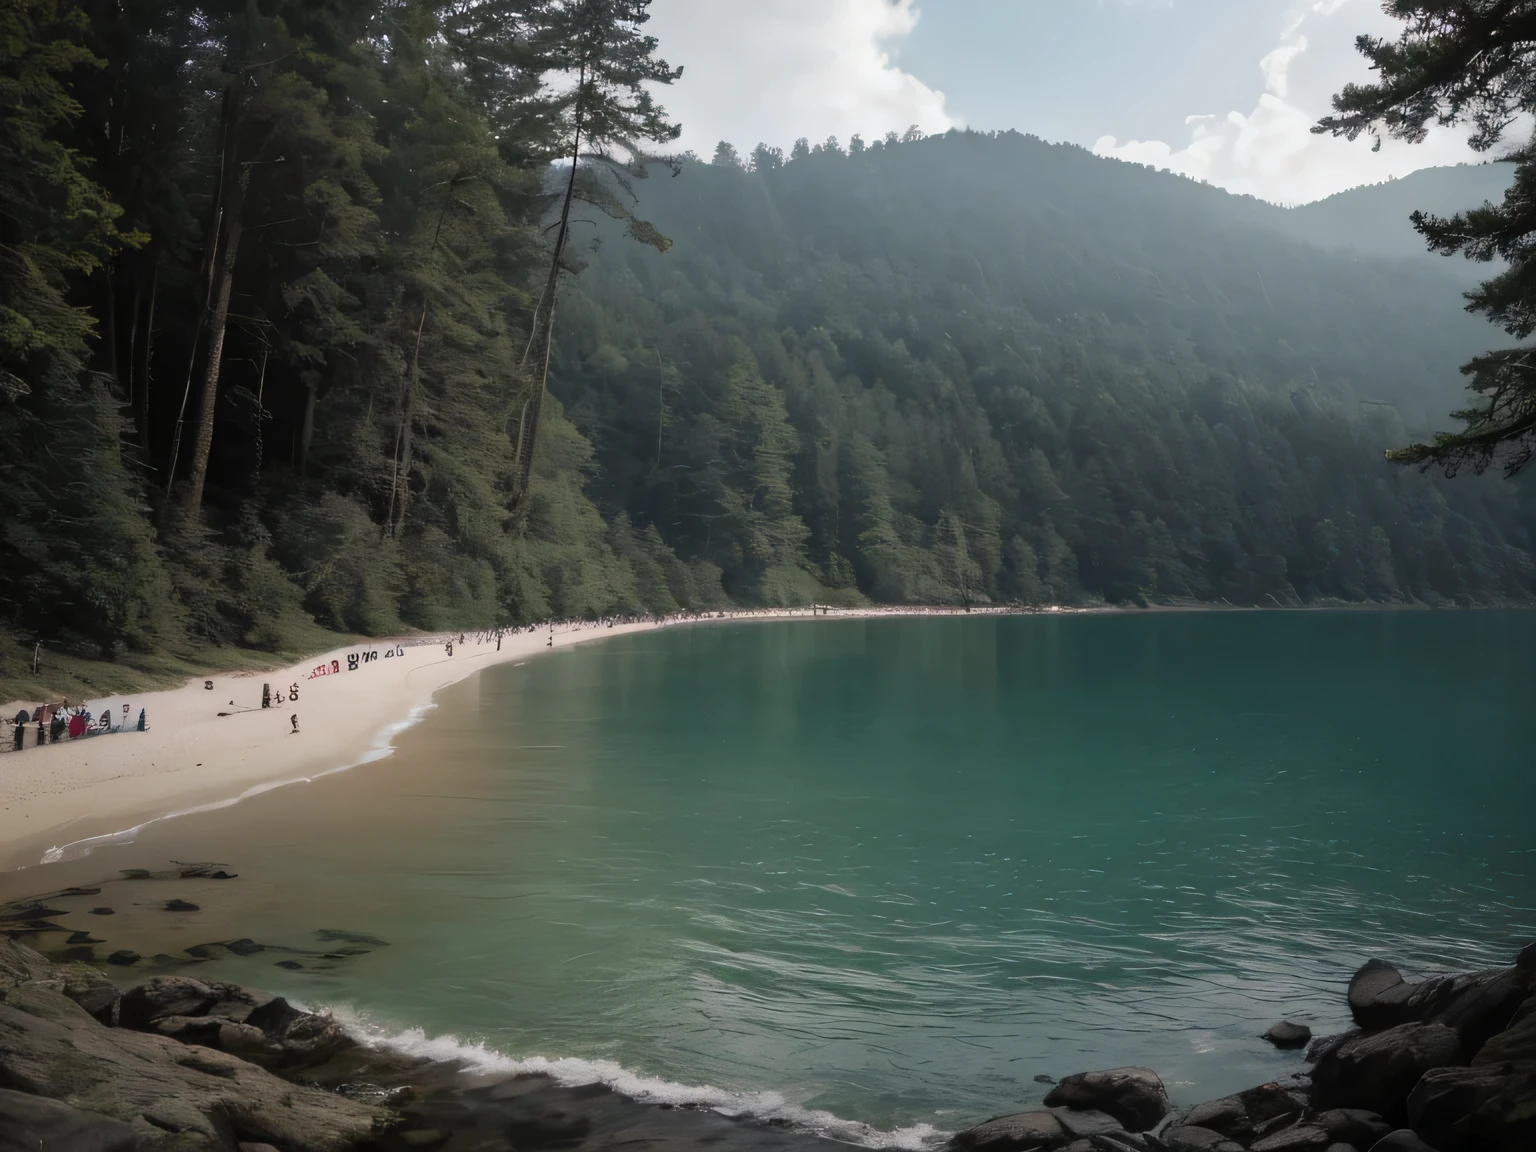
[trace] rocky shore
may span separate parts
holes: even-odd
[[[123,988],[89,963],[51,960],[16,939],[0,937],[0,1152],[151,1152],[216,1149],[246,1152],[398,1152],[413,1149],[477,1152],[605,1149],[644,1145],[683,1149],[805,1150],[834,1143],[808,1133],[697,1109],[638,1105],[601,1086],[566,1089],[539,1075],[488,1082],[456,1067],[361,1044],[330,1018],[233,984],[171,973]],[[1390,963],[1371,959],[1352,978],[1346,996],[1357,1028],[1312,1042],[1296,1075],[1177,1111],[1153,1069],[1133,1067],[1069,1074],[1051,1088],[1041,1108],[991,1119],[952,1136],[951,1152],[1525,1152],[1536,1149],[1536,949],[1533,943],[1511,967],[1409,983]],[[1305,1028],[1287,1023],[1270,1030],[1268,1042],[1295,1048],[1306,1042]]]

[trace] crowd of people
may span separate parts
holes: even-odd
[[[110,708],[103,706],[99,715],[94,715],[86,705],[73,705],[66,699],[58,703],[44,703],[31,710],[23,708],[10,720],[14,726],[12,750],[19,752],[26,747],[27,728],[36,724],[34,746],[38,746],[95,735],[122,731],[130,726],[126,711],[121,723],[114,725]],[[146,710],[141,707],[135,731],[146,731]]]

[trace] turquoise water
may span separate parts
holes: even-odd
[[[570,1058],[566,1072],[777,1094],[757,1108],[816,1109],[881,1128],[954,1127],[1040,1099],[1033,1076],[1137,1062],[1158,1068],[1178,1100],[1201,1100],[1300,1068],[1256,1037],[1283,1014],[1339,1028],[1344,981],[1372,954],[1420,969],[1506,963],[1536,932],[1536,614],[1374,612],[919,619],[704,626],[626,637],[495,670],[451,691],[390,761],[310,784],[298,815],[289,792],[259,797],[237,810],[248,848],[243,874],[275,916],[375,933],[393,945],[328,974],[283,973],[256,957],[244,978],[349,1008],[388,1033],[413,1028],[516,1057]]]

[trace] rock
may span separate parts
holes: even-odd
[[[191,912],[200,910],[200,906],[190,902],[179,899],[170,899],[164,906],[166,911],[179,912]]]
[[[1205,1128],[1244,1145],[1298,1119],[1307,1107],[1306,1097],[1297,1089],[1271,1081],[1238,1094],[1197,1105],[1178,1119],[1181,1125]]]
[[[1398,1126],[1406,1121],[1408,1096],[1424,1073],[1434,1068],[1457,1064],[1461,1059],[1461,1041],[1454,1029],[1442,1024],[1407,1023],[1376,1033],[1357,1035],[1345,1041],[1318,1062],[1313,1071],[1313,1105],[1320,1110],[1335,1108],[1359,1108],[1374,1111]]]
[[[1428,1141],[1446,1148],[1488,1149],[1497,1152],[1524,1152],[1536,1146],[1536,1065],[1503,1065],[1488,1064],[1466,1068],[1442,1068],[1425,1073],[1409,1097],[1408,1112],[1413,1129]]]
[[[1064,1147],[1071,1141],[1055,1112],[1037,1110],[992,1119],[956,1134],[950,1142],[953,1147],[981,1152],[1022,1152],[1038,1149],[1044,1152]]]
[[[1283,1020],[1272,1026],[1265,1034],[1265,1038],[1278,1048],[1287,1049],[1299,1048],[1308,1044],[1312,1036],[1311,1029],[1306,1025],[1287,1020]]]
[[[1357,1148],[1352,1144],[1341,1142],[1329,1145],[1325,1152],[1358,1152]]]
[[[1389,1132],[1392,1127],[1378,1114],[1367,1110],[1340,1108],[1321,1112],[1311,1121],[1326,1130],[1334,1142],[1354,1145],[1358,1147],[1369,1147]]]
[[[200,1016],[215,1002],[216,995],[212,988],[198,980],[179,976],[166,976],[155,978],[130,990],[123,995],[120,1007],[119,1022],[122,1027],[142,1030],[148,1028],[154,1021],[166,1017]]]
[[[278,1152],[280,1151],[270,1144],[247,1142],[240,1142],[237,1147],[237,1152]]]
[[[1321,1037],[1315,1037],[1308,1045],[1304,1054],[1304,1060],[1310,1064],[1314,1064],[1347,1040],[1360,1033],[1360,1029],[1353,1029],[1347,1032]]]
[[[0,1088],[0,1150],[58,1149],[62,1152],[137,1152],[142,1146],[143,1133],[131,1126],[97,1113],[81,1110],[60,1101]]]
[[[268,1042],[279,1050],[282,1067],[319,1065],[342,1051],[357,1046],[330,1015],[304,1013],[292,1007],[284,998],[278,997],[253,1009],[245,1018],[244,1025],[262,1030]]]
[[[1063,1106],[1083,1110],[1098,1110],[1110,1114],[1128,1130],[1138,1132],[1152,1129],[1170,1110],[1167,1093],[1158,1075],[1150,1068],[1132,1066],[1106,1070],[1080,1073],[1065,1077],[1044,1097],[1047,1107]]]
[[[0,937],[0,999],[5,990],[27,981],[43,977],[51,971],[51,966],[45,957],[31,948],[18,942]]]
[[[1054,1085],[1056,1082],[1055,1078],[1045,1074],[1038,1074],[1032,1078],[1035,1083]]]
[[[1493,1063],[1536,1062],[1536,993],[1524,1001],[1505,1030],[1491,1037],[1476,1054],[1471,1062],[1475,1065]]]
[[[116,914],[111,907],[97,907],[89,910],[89,914],[107,916]]]
[[[142,956],[134,951],[123,949],[114,952],[107,957],[107,963],[119,966],[131,966],[139,962]]]
[[[1347,1000],[1353,1017],[1362,1028],[1386,1027],[1402,1022],[1399,1016],[1401,1003],[1406,997],[1406,986],[1400,972],[1388,962],[1374,958],[1369,960],[1356,971],[1348,986]]]
[[[239,956],[249,956],[263,951],[266,946],[256,943],[248,938],[242,938],[224,943],[226,949]]]
[[[1399,1129],[1392,1132],[1372,1146],[1369,1152],[1439,1152],[1409,1129]]]
[[[166,1132],[177,1133],[176,1147],[227,1147],[241,1141],[270,1144],[294,1152],[342,1152],[367,1139],[386,1115],[368,1105],[277,1079],[268,1072],[220,1052],[147,1033],[105,1028],[68,998],[35,982],[10,989],[0,1007],[0,1062],[8,1084],[23,1092],[52,1097],[68,1097],[72,1106],[120,1122],[139,1134],[147,1147],[164,1144]]]
[[[1050,1109],[1057,1117],[1066,1133],[1074,1139],[1084,1139],[1103,1134],[1124,1132],[1123,1126],[1117,1119],[1105,1112],[1093,1110],[1080,1110],[1068,1108],[1054,1108]]]
[[[1241,1152],[1242,1145],[1216,1131],[1196,1126],[1178,1126],[1165,1129],[1160,1136],[1168,1152]]]
[[[1523,948],[1516,959],[1516,967],[1528,972],[1536,972],[1536,942],[1532,942]]]
[[[83,973],[66,980],[62,987],[63,994],[73,1001],[94,1018],[106,1026],[115,1026],[118,1022],[118,1008],[121,996],[115,985],[93,973],[89,975]]]
[[[300,962],[290,959],[287,959],[276,962],[275,966],[289,970],[300,970],[305,966]]]
[[[1251,1147],[1251,1152],[1324,1152],[1333,1141],[1325,1129],[1309,1123],[1292,1125],[1255,1141]]]
[[[82,945],[103,943],[104,941],[94,938],[87,931],[77,931],[72,933],[66,941],[67,945]]]

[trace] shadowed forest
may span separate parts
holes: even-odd
[[[1491,327],[1461,312],[1468,266],[1413,252],[1397,186],[1376,186],[1293,211],[1014,133],[904,137],[623,161],[585,154],[536,440],[524,416],[543,394],[533,349],[571,110],[544,82],[571,38],[543,5],[431,2],[244,5],[70,5],[24,0],[0,13],[6,112],[0,140],[0,506],[8,531],[0,604],[10,635],[110,658],[211,645],[280,649],[321,628],[366,633],[505,625],[569,616],[810,603],[1512,604],[1536,597],[1531,485],[1467,475],[1452,481],[1387,464],[1382,449],[1430,434],[1458,402],[1458,365],[1489,343]],[[1450,209],[1498,194],[1496,170],[1468,167],[1434,175]]]

